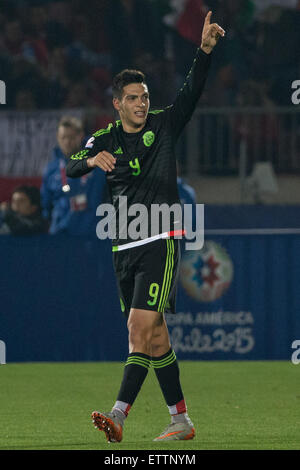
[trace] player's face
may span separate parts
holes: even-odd
[[[81,146],[83,135],[82,133],[75,130],[75,129],[63,126],[59,126],[57,134],[57,138],[58,144],[63,154],[67,157],[74,153],[76,153]]]
[[[123,127],[126,132],[137,132],[142,129],[145,125],[150,105],[148,88],[146,84],[142,83],[133,83],[125,86],[123,89],[123,94],[121,100],[114,98],[113,103],[115,108],[119,112]]]

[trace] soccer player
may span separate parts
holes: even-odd
[[[210,22],[212,11],[206,17],[202,33],[202,42],[185,83],[171,106],[161,110],[149,111],[149,93],[143,72],[132,70],[124,70],[113,79],[113,106],[119,112],[120,120],[95,133],[88,142],[85,149],[71,157],[67,166],[67,176],[79,177],[98,167],[105,171],[112,202],[118,214],[120,196],[126,196],[128,207],[137,203],[145,205],[150,213],[152,204],[180,204],[176,179],[176,163],[174,155],[174,146],[180,133],[191,117],[204,86],[211,58],[211,52],[220,37],[226,33],[218,24]],[[179,369],[175,353],[171,346],[164,313],[175,313],[175,298],[180,256],[179,241],[174,235],[177,222],[173,220],[168,233],[157,233],[136,241],[119,235],[125,231],[120,222],[118,234],[113,240],[113,259],[122,310],[128,318],[129,344],[129,355],[125,365],[123,378],[117,398],[111,412],[93,411],[92,418],[96,428],[104,431],[109,442],[121,442],[124,423],[152,364],[171,416],[171,424],[154,440],[163,441],[192,439],[196,432],[188,415],[179,377]]]

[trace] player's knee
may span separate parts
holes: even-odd
[[[142,352],[146,350],[150,350],[153,334],[153,328],[142,326],[138,324],[128,324],[129,337],[129,341],[130,349],[137,351],[139,350]]]
[[[168,335],[165,334],[158,337],[154,337],[151,343],[151,356],[155,357],[159,357],[165,354],[170,350],[171,346],[170,340]]]

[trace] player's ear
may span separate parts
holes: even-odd
[[[113,104],[114,108],[118,111],[120,110],[120,102],[118,98],[113,98]]]

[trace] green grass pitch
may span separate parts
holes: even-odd
[[[169,422],[169,415],[153,370],[151,370],[125,424],[122,443],[116,444],[107,444],[104,433],[94,429],[90,416],[93,410],[109,411],[115,400],[122,376],[123,363],[29,363],[0,365],[0,449],[53,450],[133,450],[188,450],[217,449],[300,449],[300,366],[284,361],[254,362],[202,362],[180,361],[181,380],[190,416],[196,428],[196,438],[191,441],[178,441],[166,443],[153,442],[153,438],[160,434]]]

